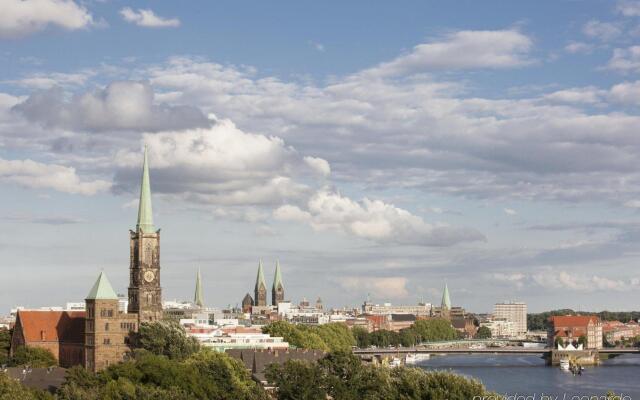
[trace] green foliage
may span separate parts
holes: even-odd
[[[11,333],[8,329],[0,328],[0,364],[4,364],[9,362],[9,353],[11,342]]]
[[[143,349],[157,355],[164,355],[171,359],[179,360],[183,360],[198,351],[200,346],[196,339],[187,336],[184,330],[177,322],[167,321],[160,321],[140,324],[139,333],[133,334],[132,342],[134,347]]]
[[[204,349],[183,360],[171,359],[165,356],[156,355],[144,350],[136,351],[134,359],[113,365],[98,374],[94,375],[76,368],[71,369],[59,394],[60,400],[85,400],[96,399],[119,400],[139,399],[144,400],[185,400],[190,399],[247,400],[266,400],[266,394],[252,379],[242,363],[222,353],[217,353]]]
[[[0,400],[53,400],[54,398],[50,393],[42,391],[32,390],[25,387],[19,382],[10,378],[5,373],[0,373]]]
[[[602,321],[613,321],[615,320],[623,322],[640,319],[640,311],[622,312],[612,312],[608,311],[596,312],[588,312],[584,311],[577,312],[570,309],[562,309],[560,310],[554,310],[541,313],[529,314],[527,316],[528,329],[533,330],[546,330],[548,327],[548,319],[550,316],[567,315],[597,315]]]
[[[332,323],[316,326],[295,325],[285,321],[278,321],[263,327],[263,332],[278,337],[283,337],[292,347],[297,348],[315,349],[326,351],[346,351],[351,349],[351,347],[357,345],[353,335],[347,326],[342,323]]]
[[[37,347],[19,346],[15,351],[11,360],[10,364],[17,366],[28,365],[33,368],[39,368],[53,366],[57,365],[57,361],[54,355],[49,350]]]
[[[492,335],[491,331],[488,327],[484,326],[481,326],[476,333],[475,338],[478,339],[488,339],[492,337]]]
[[[272,365],[267,370],[267,380],[279,388],[276,395],[279,400],[322,400],[329,398],[344,400],[357,400],[361,399],[378,400],[444,399],[461,400],[489,394],[480,382],[446,372],[426,372],[420,369],[400,367],[392,369],[373,365],[362,364],[352,353],[330,353],[316,364],[300,361],[289,361],[281,365]]]
[[[578,344],[582,344],[584,346],[588,345],[587,344],[587,337],[585,335],[581,335],[578,339]]]

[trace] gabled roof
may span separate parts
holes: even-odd
[[[101,272],[97,280],[89,293],[86,298],[88,300],[104,299],[107,300],[117,300],[118,298],[109,281],[104,272]]]
[[[598,316],[592,315],[587,315],[585,316],[553,316],[549,318],[550,322],[555,326],[568,327],[582,327],[586,326],[590,323],[596,324],[599,320]]]
[[[23,335],[27,345],[31,342],[54,342],[77,343],[83,343],[84,339],[84,333],[85,311],[42,311],[38,310],[30,311],[19,310],[16,324],[19,324]]]

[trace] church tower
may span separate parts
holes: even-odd
[[[276,266],[274,278],[272,288],[272,306],[278,306],[278,302],[279,303],[284,301],[284,286],[283,286],[279,261],[276,261]]]
[[[201,309],[204,307],[204,302],[202,289],[201,282],[201,277],[200,268],[198,268],[196,278],[196,284],[194,296],[194,305]]]
[[[441,302],[441,317],[449,319],[450,315],[451,307],[451,303],[448,286],[445,282],[445,285]]]
[[[135,231],[130,231],[130,282],[128,290],[128,313],[137,313],[139,323],[160,320],[162,317],[162,302],[160,282],[160,230],[155,229],[153,221],[147,151],[146,145],[145,147],[139,205],[137,222]]]
[[[254,305],[257,307],[263,307],[267,306],[267,289],[263,270],[262,261],[260,260],[254,292]]]

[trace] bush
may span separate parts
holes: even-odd
[[[195,353],[199,350],[200,346],[196,339],[187,336],[185,331],[177,322],[171,321],[160,321],[140,324],[139,332],[132,334],[133,338],[132,342],[134,347],[143,349],[157,355],[164,355],[171,359],[179,360],[183,360]]]
[[[39,368],[53,366],[57,365],[57,361],[54,355],[49,350],[36,347],[20,346],[15,351],[11,360],[11,365],[18,366],[28,365],[33,368]]]

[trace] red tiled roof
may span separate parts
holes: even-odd
[[[598,316],[552,316],[549,321],[555,326],[587,326],[590,322],[597,323],[598,321]]]
[[[17,318],[20,322],[25,340],[27,344],[30,342],[53,341],[71,343],[83,343],[85,315],[85,311],[19,311]]]

